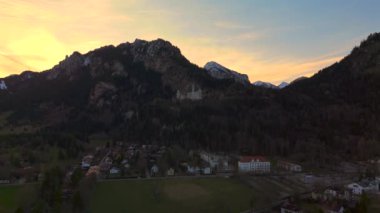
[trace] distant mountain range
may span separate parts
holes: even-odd
[[[290,84],[286,82],[283,82],[277,86],[268,82],[257,81],[252,84],[253,86],[262,87],[270,89],[282,89],[288,86]]]
[[[272,155],[290,156],[297,160],[308,161],[315,164],[335,162],[336,157],[363,159],[380,155],[380,126],[378,122],[380,116],[380,34],[372,34],[340,62],[322,70],[312,77],[299,79],[290,84],[284,83],[277,86],[263,82],[256,82],[252,85],[247,76],[227,68],[215,62],[208,62],[203,69],[191,63],[182,55],[180,50],[167,41],[160,39],[151,42],[140,40],[115,46],[106,46],[84,54],[76,52],[69,56],[51,69],[40,73],[30,71],[0,79],[0,137],[19,135],[38,135],[55,132],[61,134],[69,134],[87,141],[101,133],[113,140],[123,140],[144,143],[179,144],[187,148],[196,148],[203,147],[211,150],[230,151]]]

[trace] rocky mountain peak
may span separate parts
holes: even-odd
[[[47,77],[49,79],[54,79],[58,77],[59,76],[74,77],[71,75],[76,72],[81,70],[84,65],[85,57],[81,54],[78,52],[72,52],[74,53],[69,56],[65,56],[67,57],[57,65],[51,69],[50,73],[49,71]]]
[[[136,39],[132,44],[132,49],[136,52],[134,53],[147,55],[151,57],[166,57],[182,55],[179,49],[171,44],[170,42],[162,39],[158,39],[153,41],[148,42],[148,41]]]
[[[209,61],[204,67],[204,68],[208,73],[208,74],[217,79],[231,79],[236,81],[245,85],[249,85],[250,83],[247,75],[246,74],[242,74],[227,68],[214,61]]]

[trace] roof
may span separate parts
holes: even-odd
[[[255,161],[263,162],[267,162],[267,159],[265,157],[261,156],[241,156],[240,161],[241,162],[247,162],[245,163]]]

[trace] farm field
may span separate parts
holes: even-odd
[[[240,212],[250,208],[250,203],[254,200],[257,195],[249,187],[234,179],[218,178],[190,179],[184,179],[150,180],[138,180],[124,181],[104,182],[98,183],[94,190],[92,198],[90,202],[90,211],[94,213],[109,212],[111,207],[114,213],[124,212],[171,212],[175,211],[186,212]]]

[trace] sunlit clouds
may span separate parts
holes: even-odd
[[[272,1],[276,4],[265,1],[243,0],[238,2],[226,0],[185,1],[163,0],[83,0],[79,1],[65,0],[56,1],[52,0],[0,0],[0,40],[0,77],[28,70],[41,71],[49,69],[74,51],[86,52],[104,45],[121,43],[139,38],[149,40],[160,38],[168,40],[180,48],[183,54],[191,61],[200,66],[211,60],[216,61],[232,69],[249,75],[251,81],[261,80],[276,83],[283,81],[290,81],[300,76],[309,76],[320,69],[341,59],[355,45],[368,34],[379,29],[377,22],[366,21],[364,26],[343,26],[346,31],[339,28],[339,19],[345,20],[345,17],[327,13],[327,18],[335,21],[325,22],[325,17],[321,17],[314,10],[322,9],[299,1]],[[346,6],[347,10],[355,8],[364,10],[363,6],[350,0]],[[365,14],[353,14],[361,19],[366,19]],[[328,1],[333,8],[336,0]],[[340,8],[337,13],[347,12]],[[326,29],[322,34],[322,29]]]

